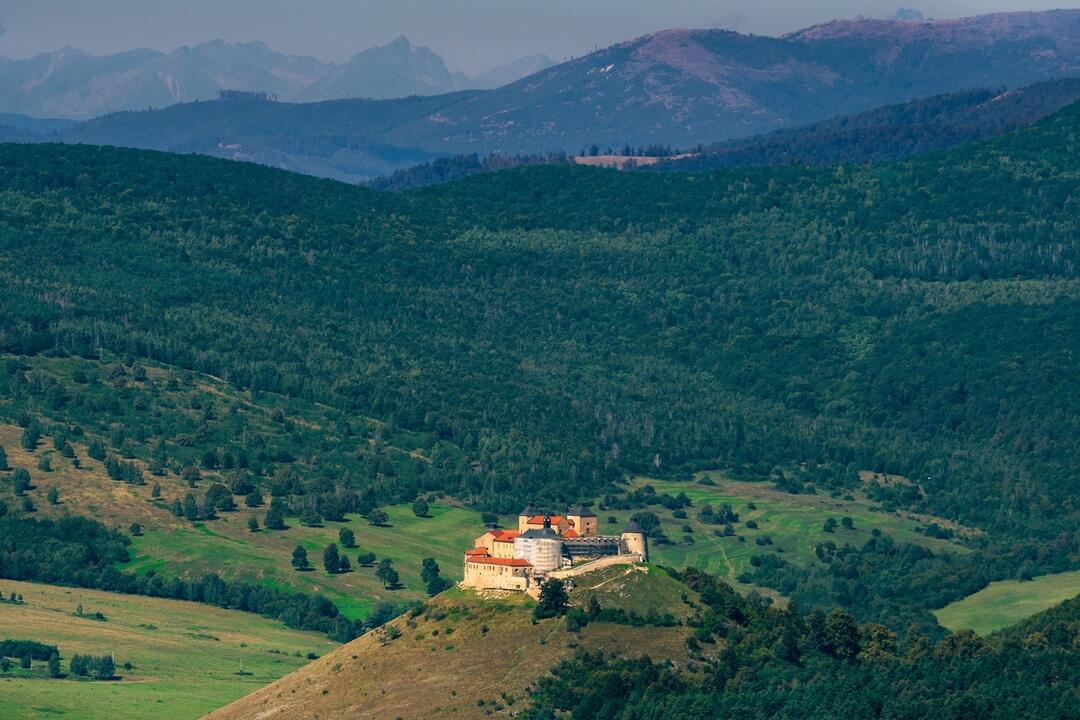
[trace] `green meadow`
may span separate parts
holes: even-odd
[[[955,543],[927,537],[916,532],[919,521],[899,514],[878,511],[870,501],[860,498],[845,500],[823,495],[794,495],[779,491],[765,483],[733,482],[712,475],[714,486],[692,481],[667,481],[638,477],[630,485],[631,491],[650,483],[658,494],[684,492],[694,503],[685,510],[687,518],[681,519],[659,504],[646,508],[661,518],[661,526],[672,544],[650,543],[651,561],[675,567],[693,566],[721,576],[731,583],[748,588],[737,580],[738,576],[751,570],[750,560],[753,555],[775,553],[794,563],[812,562],[816,544],[831,541],[841,546],[847,543],[859,545],[867,541],[875,528],[899,541],[916,543],[933,548],[966,552],[964,547]],[[733,524],[736,535],[728,537],[715,534],[724,527],[699,521],[700,507],[710,502],[715,509],[726,503],[739,515],[739,521]],[[598,511],[601,532],[618,532],[637,511]],[[832,533],[825,532],[824,525],[832,517],[838,525]],[[844,517],[852,518],[852,529],[847,529],[839,524]],[[758,545],[758,537],[771,539],[771,544]],[[758,528],[747,527],[747,521],[754,521]]]
[[[419,576],[423,558],[435,557],[447,579],[462,579],[462,553],[484,529],[480,513],[447,505],[432,504],[427,518],[416,517],[408,504],[384,508],[391,519],[385,526],[373,526],[360,516],[348,516],[346,523],[326,523],[321,527],[303,527],[294,517],[287,520],[288,530],[250,532],[247,527],[248,509],[222,514],[220,520],[177,528],[147,529],[144,536],[133,539],[132,561],[123,568],[140,573],[153,569],[168,576],[196,577],[207,572],[222,572],[226,578],[264,584],[291,591],[325,594],[349,619],[365,618],[374,604],[383,600],[395,601],[425,598],[424,588]],[[375,567],[358,567],[357,556],[362,552],[374,552],[378,560],[391,558],[404,587],[386,591],[375,576]],[[351,572],[332,575],[322,570],[322,552],[329,543],[339,543],[339,549],[348,556],[353,567]],[[298,544],[306,548],[313,571],[299,572],[291,567],[291,553]],[[339,530],[345,526],[355,533],[357,548],[344,549],[338,541]]]
[[[386,507],[390,523],[377,528],[359,516],[348,516],[345,523],[325,523],[323,527],[306,528],[290,517],[287,530],[250,532],[247,527],[248,509],[222,514],[220,520],[177,527],[149,528],[132,543],[133,560],[123,568],[140,573],[151,569],[169,576],[196,577],[207,572],[221,572],[227,578],[265,584],[284,590],[324,594],[350,619],[366,617],[376,602],[422,599],[425,595],[419,576],[422,559],[434,556],[447,579],[462,579],[462,553],[484,529],[480,513],[445,504],[432,504],[428,518],[415,517],[408,504]],[[652,561],[675,567],[694,566],[722,576],[745,589],[750,589],[736,578],[749,570],[752,555],[775,552],[796,563],[811,562],[816,544],[830,540],[838,545],[864,543],[875,528],[899,540],[964,552],[963,546],[915,533],[919,521],[896,514],[876,511],[866,499],[844,500],[825,496],[789,495],[763,483],[743,483],[715,479],[716,485],[636,478],[630,489],[651,483],[658,493],[686,493],[695,503],[681,520],[659,505],[648,508],[659,516],[671,544],[651,544]],[[337,539],[340,527],[352,528],[358,548],[345,550],[353,566],[352,572],[330,575],[322,569],[322,550]],[[721,526],[703,524],[697,516],[704,504],[729,504],[740,517],[733,538],[716,535]],[[375,576],[375,567],[360,567],[355,558],[365,551],[393,560],[404,586],[395,590],[385,590]],[[619,533],[635,511],[598,511],[601,533]],[[299,573],[289,564],[294,546],[304,546],[314,570]],[[832,534],[823,530],[827,518],[840,519],[851,517],[853,529],[838,525]],[[502,518],[504,527],[516,527],[516,518]],[[771,545],[757,545],[758,537],[772,539]],[[749,520],[756,522],[757,528],[746,527]]]
[[[1037,577],[1029,581],[1006,580],[992,583],[982,590],[934,612],[941,625],[952,631],[970,629],[982,636],[1004,628],[1070,598],[1080,595],[1080,570]]]
[[[0,604],[0,638],[31,639],[59,646],[65,673],[72,654],[114,655],[120,681],[96,682],[67,679],[48,679],[36,668],[32,679],[0,675],[0,717],[10,720],[36,720],[40,718],[70,718],[74,720],[190,720],[250,693],[309,662],[308,653],[321,656],[338,646],[321,634],[292,630],[261,616],[194,603],[12,581],[0,580],[0,591],[22,593],[26,602],[22,605]],[[86,613],[102,612],[105,622],[73,616],[81,603]]]

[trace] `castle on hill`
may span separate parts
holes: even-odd
[[[535,593],[543,581],[550,577],[564,578],[611,564],[648,562],[647,536],[633,520],[620,535],[598,535],[598,517],[581,503],[559,516],[539,512],[530,504],[519,513],[517,530],[505,530],[491,526],[475,540],[474,547],[465,551],[463,586],[484,589],[512,590]]]

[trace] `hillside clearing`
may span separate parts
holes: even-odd
[[[739,576],[752,570],[750,560],[755,554],[780,553],[791,563],[817,562],[814,553],[817,544],[827,542],[860,545],[870,538],[875,528],[899,541],[915,543],[936,550],[967,552],[966,548],[956,543],[928,537],[914,531],[919,522],[902,514],[876,511],[873,503],[856,495],[852,501],[821,495],[794,495],[776,489],[767,483],[730,481],[711,474],[714,485],[685,481],[669,481],[638,477],[629,484],[630,491],[652,484],[658,494],[684,492],[694,504],[686,510],[687,518],[677,518],[661,505],[652,505],[642,510],[609,511],[597,510],[602,532],[618,532],[636,512],[652,511],[661,519],[661,526],[672,544],[649,543],[651,561],[677,568],[692,566],[721,576],[728,582],[745,591],[751,590],[777,597],[774,591],[740,582]],[[716,535],[724,526],[703,523],[698,516],[706,502],[717,508],[727,503],[739,516],[739,521],[732,524],[736,534],[731,536]],[[831,534],[824,530],[825,523],[830,517],[838,522],[850,516],[853,526],[850,530],[839,524]],[[771,544],[759,545],[758,538],[771,538]],[[758,528],[747,527],[747,521],[754,521]],[[690,534],[682,531],[683,525],[692,528]]]
[[[1004,628],[1070,598],[1080,595],[1080,570],[1037,577],[1029,581],[1006,580],[992,583],[984,589],[935,612],[939,623],[951,631],[970,629],[982,636]]]
[[[223,513],[219,520],[176,529],[148,530],[144,536],[133,539],[132,560],[124,569],[142,573],[151,569],[167,575],[197,577],[207,572],[222,572],[227,578],[262,583],[281,589],[326,595],[350,619],[365,618],[376,602],[418,600],[427,597],[419,575],[423,558],[434,557],[439,563],[444,577],[455,581],[462,578],[462,552],[483,529],[480,513],[442,504],[432,504],[427,518],[418,518],[407,505],[384,507],[391,520],[384,526],[373,526],[362,518],[350,514],[344,523],[327,522],[321,527],[304,527],[294,518],[287,520],[288,530],[249,532],[246,521],[253,511],[244,507],[233,513]],[[330,575],[322,570],[322,552],[329,543],[337,543],[340,528],[349,528],[355,533],[357,548],[339,548],[351,561],[353,568],[349,573]],[[404,586],[395,590],[384,589],[375,575],[375,568],[358,566],[357,555],[362,552],[374,552],[378,560],[392,559]],[[303,545],[315,570],[299,573],[289,565],[294,546]]]

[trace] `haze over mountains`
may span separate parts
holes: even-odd
[[[69,47],[24,60],[0,59],[0,108],[7,112],[36,116],[87,119],[115,111],[134,110],[216,98],[221,90],[265,92],[286,101],[315,101],[343,98],[396,98],[414,95],[434,95],[469,88],[491,88],[555,64],[547,55],[531,56],[491,69],[474,79],[448,69],[444,60],[430,49],[413,45],[403,36],[386,45],[365,50],[343,64],[324,63],[314,58],[279,54],[260,42],[235,44],[217,40],[164,53],[144,48],[108,56],[94,56]]]
[[[112,114],[58,134],[59,140],[209,154],[356,182],[436,157],[459,154],[577,152],[585,147],[660,144],[689,147],[800,125],[894,103],[980,87],[1013,87],[1080,74],[1080,10],[1040,12],[1009,13],[943,21],[855,20],[828,22],[780,38],[744,35],[724,30],[668,30],[634,39],[543,70],[493,90],[384,101],[342,100],[313,104],[261,102],[213,102],[177,105],[160,110]],[[297,94],[341,94],[365,73],[361,67],[380,62],[399,68],[407,55],[412,93],[455,84],[454,76],[431,56],[399,41],[371,55],[365,54]],[[263,77],[309,77],[301,60],[266,71]],[[366,93],[388,92],[388,86],[368,86]],[[218,80],[217,86],[241,86],[231,78]],[[252,79],[244,87],[261,86]]]

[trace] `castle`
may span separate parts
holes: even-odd
[[[581,503],[561,515],[541,514],[530,504],[519,513],[517,530],[504,530],[491,526],[475,540],[474,547],[465,551],[463,586],[477,588],[537,592],[540,584],[549,577],[570,577],[580,572],[610,564],[648,562],[647,536],[633,520],[620,535],[606,536],[598,535],[598,517]]]

